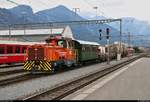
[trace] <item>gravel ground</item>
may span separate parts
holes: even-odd
[[[70,80],[75,78],[86,74],[92,72],[96,70],[101,69],[105,66],[106,66],[106,63],[100,63],[102,64],[97,64],[89,66],[88,66],[74,70],[72,70],[65,72],[56,74],[43,77],[37,78],[38,79],[33,79],[20,83],[14,84],[10,86],[5,86],[7,87],[0,88],[0,100],[13,100],[17,98],[21,97],[28,94],[34,93],[42,89],[43,89],[47,88],[52,87],[57,84]],[[128,59],[129,58],[124,58],[123,60],[119,61],[113,61],[112,60],[111,65]]]
[[[20,67],[16,67],[6,68],[0,68],[0,72],[5,72],[10,71],[23,69],[23,67],[19,66]]]
[[[3,80],[8,79],[14,77],[16,77],[22,75],[26,75],[28,73],[26,72],[22,72],[22,73],[10,74],[11,75],[0,76],[0,80]]]

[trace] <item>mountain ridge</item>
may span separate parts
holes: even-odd
[[[16,24],[33,23],[44,23],[56,21],[68,21],[85,20],[89,20],[86,18],[84,18],[80,16],[66,7],[62,5],[57,6],[53,8],[44,10],[34,13],[31,7],[27,5],[22,5],[9,9],[2,9],[1,7],[0,12],[0,25]],[[106,42],[104,38],[102,41],[99,41],[99,34],[98,30],[101,29],[106,30],[106,28],[110,28],[111,29],[111,33],[112,37],[114,34],[115,36],[118,35],[119,37],[119,30],[117,27],[119,25],[108,25],[105,24],[101,25],[87,25],[83,27],[83,26],[75,26],[70,25],[75,37],[80,40],[86,40],[100,42],[101,44],[105,44]],[[106,19],[106,17],[102,16],[95,18],[94,16],[93,19]],[[120,40],[117,38],[111,38],[112,42],[117,40],[118,41]],[[125,28],[122,30],[125,31]],[[132,28],[131,30],[134,28],[130,27]],[[139,30],[139,29],[140,28],[136,29]],[[124,23],[123,25],[125,25]],[[145,29],[144,27],[143,29]],[[116,30],[118,29],[118,31]]]

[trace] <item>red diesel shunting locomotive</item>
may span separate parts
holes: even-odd
[[[75,50],[73,48],[73,44],[72,39],[60,37],[61,36],[51,36],[50,38],[46,40],[47,44],[37,44],[30,46],[28,46],[27,51],[27,57],[26,61],[24,65],[24,69],[28,71],[34,71],[32,72],[39,71],[52,72],[56,71],[56,68],[61,67],[63,65],[65,65],[69,67],[76,63],[76,57]]]

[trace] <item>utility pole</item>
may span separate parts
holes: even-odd
[[[131,35],[129,31],[128,33],[128,47],[130,48],[131,47],[130,45],[131,39]]]
[[[9,27],[9,41],[11,38],[11,25],[7,26]]]
[[[24,36],[26,34],[25,27],[25,18],[26,12],[22,12],[24,25]],[[18,3],[13,1],[14,0],[5,0],[15,5],[19,6],[19,4]]]
[[[102,35],[102,30],[101,29],[99,30],[100,36],[99,40],[100,39],[101,41],[103,37],[106,37],[107,41],[107,64],[110,64],[110,46],[109,48],[110,44],[110,33],[109,35],[110,32],[108,27],[106,30],[106,35]]]
[[[24,29],[24,36],[26,34],[25,25],[25,18],[26,12],[22,12],[23,18],[23,23],[24,27],[23,25]]]
[[[121,56],[122,48],[122,20],[120,18],[120,41],[119,46],[120,46],[117,56],[117,60],[121,60]]]
[[[76,20],[77,18],[77,12],[80,12],[80,8],[73,8],[73,12],[75,12]]]
[[[128,32],[128,59],[130,56],[131,51],[130,53],[131,46],[130,45],[131,37],[130,32]]]

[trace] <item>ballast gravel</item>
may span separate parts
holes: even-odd
[[[68,71],[60,73],[58,73],[51,75],[46,76],[34,79],[29,80],[19,83],[18,83],[11,85],[3,87],[0,87],[0,100],[14,100],[27,95],[30,94],[32,94],[39,91],[39,90],[49,88],[66,81],[76,78],[89,73],[103,68],[105,65],[106,67],[106,63],[101,63],[93,65],[80,68],[73,70]],[[125,58],[120,61],[113,61],[112,60],[111,65],[118,63],[119,63],[128,59],[129,58]]]

